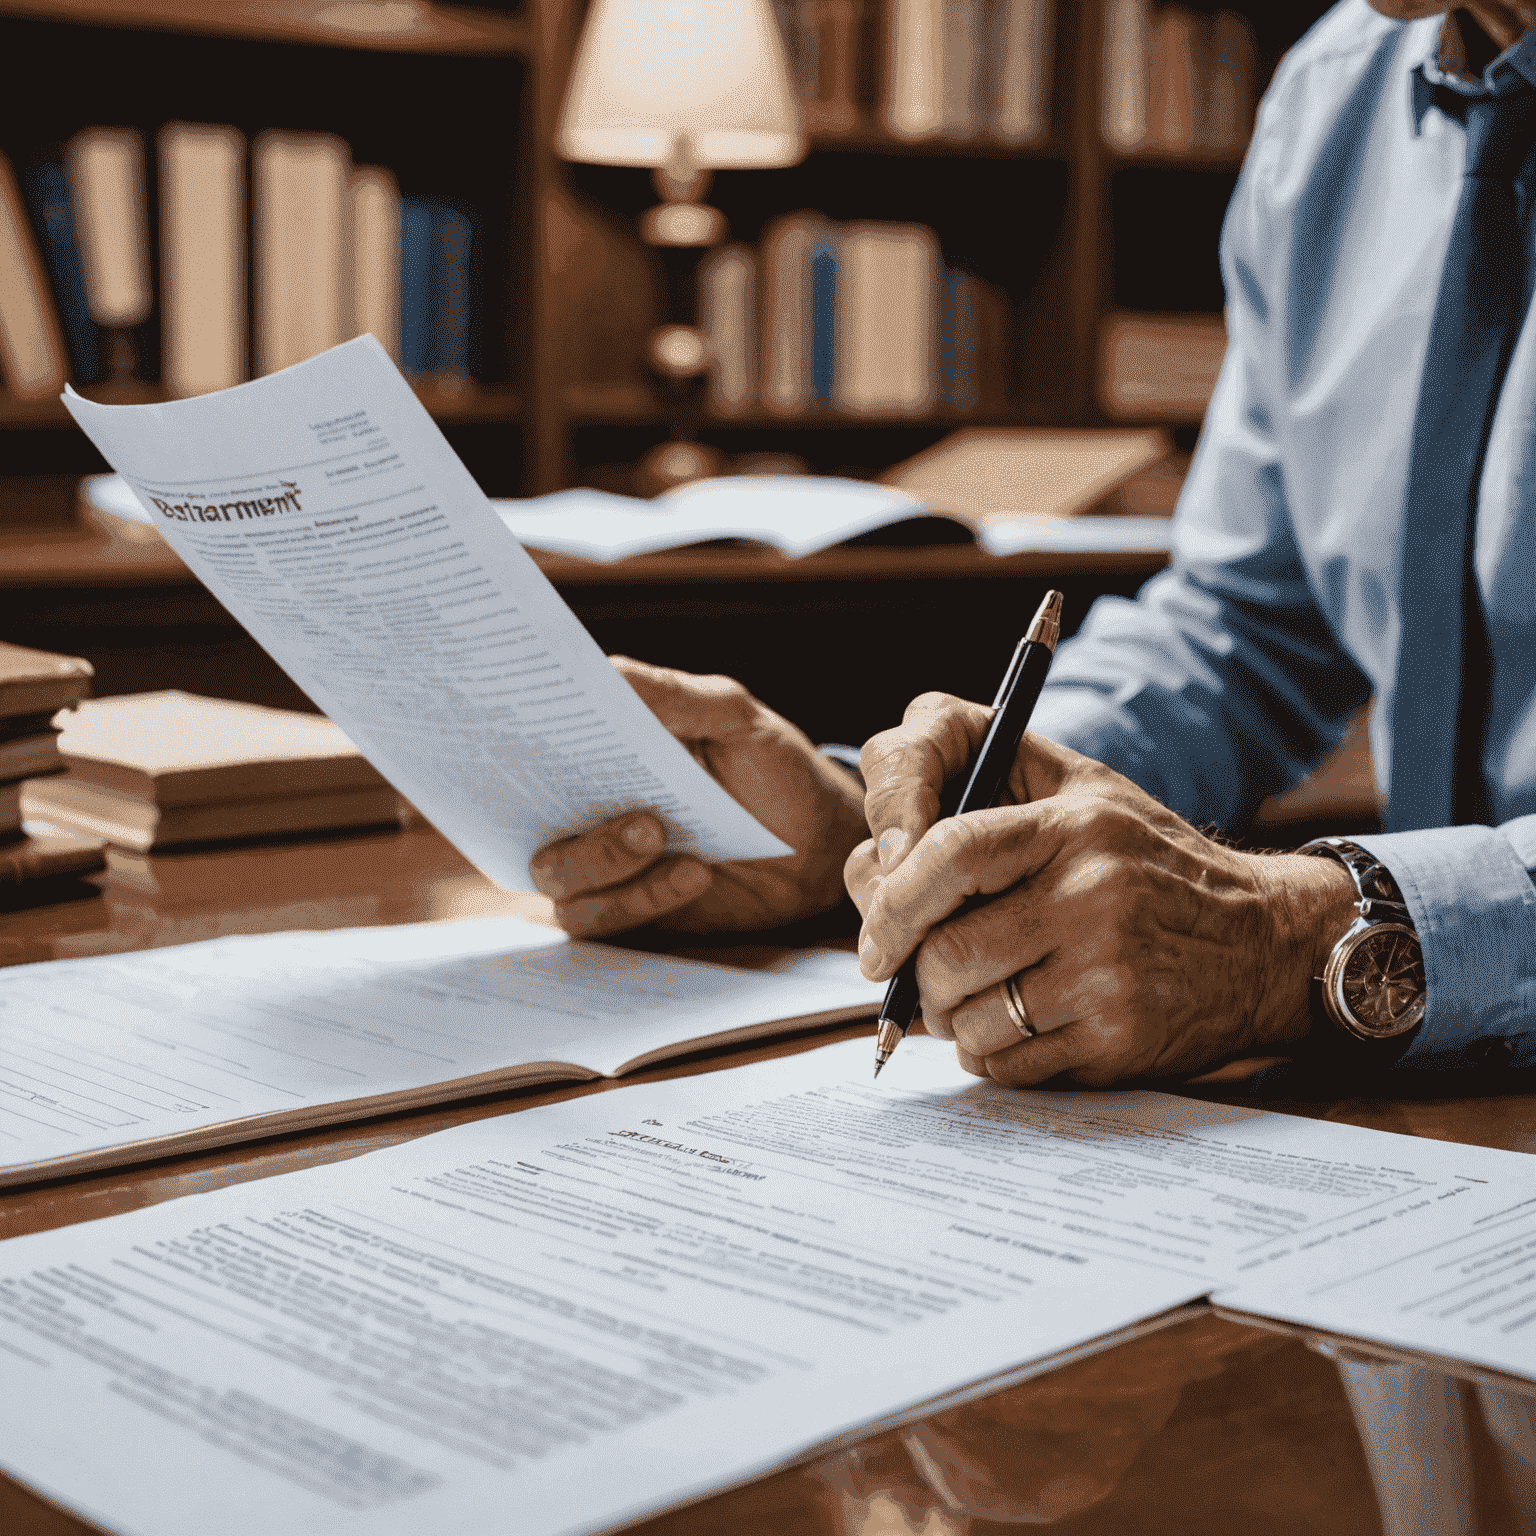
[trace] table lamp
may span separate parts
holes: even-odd
[[[560,154],[573,161],[650,168],[661,203],[640,216],[641,237],[669,254],[670,319],[650,337],[648,362],[673,388],[675,399],[697,410],[698,382],[710,363],[708,343],[695,324],[694,257],[726,235],[725,216],[704,201],[715,169],[786,167],[800,161],[807,146],[782,40],[768,0],[593,0],[578,48],[557,137]],[[679,422],[673,440],[646,456],[651,477],[664,484],[696,478],[714,468],[710,454],[688,439],[688,424]]]

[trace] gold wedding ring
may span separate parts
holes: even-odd
[[[1017,987],[1017,975],[1006,978],[1001,988],[1002,998],[1010,1020],[1023,1039],[1033,1039],[1038,1033],[1036,1028],[1029,1020],[1028,1015]]]

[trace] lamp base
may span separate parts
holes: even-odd
[[[654,495],[677,486],[721,473],[725,466],[725,457],[719,450],[694,442],[674,439],[658,445],[647,452],[638,463],[635,473],[635,490],[642,496]]]

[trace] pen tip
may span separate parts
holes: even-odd
[[[1052,589],[1045,595],[1026,635],[1027,640],[1044,644],[1053,651],[1059,641],[1064,594],[1058,590]]]
[[[874,1076],[877,1080],[882,1069],[889,1057],[889,1053],[877,1053],[874,1069]]]

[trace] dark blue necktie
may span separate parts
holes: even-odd
[[[1529,281],[1525,234],[1513,182],[1536,138],[1536,91],[1524,88],[1498,96],[1467,97],[1442,89],[1436,96],[1444,111],[1463,120],[1466,132],[1466,172],[1441,279],[1416,414],[1406,494],[1400,594],[1401,633],[1391,714],[1391,756],[1386,822],[1389,830],[1407,830],[1487,819],[1487,796],[1480,763],[1488,687],[1487,636],[1471,564],[1476,504],[1489,431],[1511,353],[1528,303]]]

